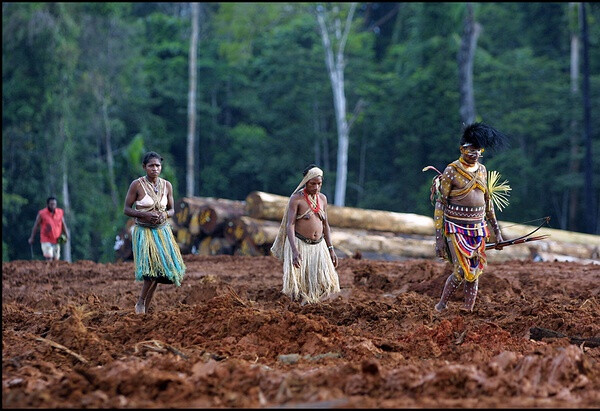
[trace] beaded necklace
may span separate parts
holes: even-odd
[[[158,195],[160,180],[159,181],[158,179],[156,184],[152,183],[148,177],[146,176],[145,176],[147,181],[153,189],[156,195],[157,193]]]
[[[309,195],[305,188],[303,191],[304,197],[310,208],[314,213],[318,213],[320,210],[320,205],[319,201],[318,194],[314,195]]]

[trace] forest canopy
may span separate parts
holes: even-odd
[[[421,171],[428,164],[440,169],[459,157],[458,143],[463,128],[459,58],[470,5],[473,26],[478,29],[472,63],[472,97],[475,118],[508,134],[511,146],[501,151],[485,153],[482,161],[489,170],[497,170],[512,188],[509,205],[498,214],[499,221],[527,222],[551,215],[551,227],[600,234],[600,226],[600,66],[600,6],[596,3],[510,3],[356,3],[354,10],[349,3],[199,3],[196,76],[193,195],[243,200],[254,189],[288,196],[301,179],[303,169],[313,162],[324,170],[323,191],[333,204],[339,163],[338,145],[341,120],[348,124],[347,173],[344,202],[346,206],[433,215],[428,193],[434,173]],[[190,44],[192,33],[192,3],[2,3],[3,34],[2,147],[3,261],[32,258],[27,242],[38,210],[44,208],[48,196],[56,196],[71,231],[72,260],[114,261],[114,237],[127,221],[122,208],[130,181],[143,174],[141,159],[144,152],[154,150],[164,157],[162,176],[172,182],[176,199],[186,195]],[[339,120],[316,7],[321,7],[350,28],[344,48],[343,80],[345,118]]]

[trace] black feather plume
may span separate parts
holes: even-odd
[[[465,127],[460,143],[461,145],[470,144],[477,148],[496,149],[500,149],[508,146],[508,137],[504,134],[492,127],[480,122],[473,123]]]

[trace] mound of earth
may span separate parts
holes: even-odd
[[[426,260],[382,261],[342,258],[338,271],[342,291],[317,304],[301,306],[281,293],[282,264],[273,257],[207,256],[184,255],[187,271],[182,287],[159,284],[149,314],[137,315],[133,309],[142,285],[133,281],[133,263],[15,261],[2,263],[2,404],[4,408],[247,408],[288,407],[327,408],[475,408],[534,407],[597,408],[600,401],[600,266],[563,262],[532,262],[514,261],[489,265],[481,278],[474,313],[461,313],[462,290],[456,291],[446,311],[440,314],[433,309],[450,269],[445,262]]]

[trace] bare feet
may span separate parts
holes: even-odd
[[[135,306],[136,314],[144,314],[146,313],[145,309],[145,305],[143,303],[137,302]]]

